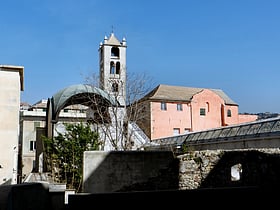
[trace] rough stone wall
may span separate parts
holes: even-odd
[[[260,185],[271,186],[280,185],[280,150],[276,148],[274,149],[246,149],[240,150],[214,150],[190,151],[185,154],[178,156],[179,162],[179,189],[183,190],[186,189],[209,188],[218,187],[250,186],[262,186]],[[240,179],[235,181],[232,175],[232,167],[240,165],[242,167],[240,173]]]
[[[214,167],[215,165],[218,161],[220,159],[219,156],[222,152],[223,151],[214,151],[210,150],[210,151],[205,150],[203,151],[191,151],[183,155],[178,156],[179,160],[179,188],[182,189],[195,189],[199,187],[202,181],[209,173]]]

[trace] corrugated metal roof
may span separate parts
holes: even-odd
[[[201,88],[189,87],[179,86],[175,86],[160,84],[154,89],[144,97],[145,99],[158,100],[179,101],[191,102],[193,96],[198,93],[204,90],[205,89],[211,90],[212,91],[222,98],[225,102],[225,104],[238,105],[232,99],[225,94],[222,90],[218,89]]]

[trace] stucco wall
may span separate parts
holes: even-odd
[[[0,68],[0,111],[1,109],[0,118],[0,142],[1,146],[0,157],[0,185],[6,182],[11,183],[17,183],[17,160],[18,150],[19,128],[19,118],[20,100],[21,80],[19,71],[11,69]]]
[[[187,103],[182,103],[183,109],[182,111],[178,111],[177,108],[177,103],[173,102],[167,102],[167,110],[161,110],[161,102],[151,102],[151,139],[155,139],[157,138],[169,136],[173,136],[173,129],[176,128],[180,130],[180,134],[183,134],[185,131],[185,129],[191,129],[191,120],[190,107]],[[180,103],[181,105],[181,102],[177,102]]]
[[[243,114],[239,114],[238,118],[239,117],[238,123],[242,123],[256,121],[258,119],[258,115],[248,114],[249,115]]]
[[[194,96],[191,103],[192,109],[192,125],[193,131],[205,130],[210,128],[221,127],[222,125],[221,108],[224,103],[223,99],[212,91],[205,89],[203,91],[195,95]],[[200,111],[201,107],[205,109],[205,115],[200,115]]]
[[[138,124],[152,140],[156,139],[175,135],[173,129],[175,128],[180,130],[180,134],[183,134],[189,131],[198,131],[220,127],[228,125],[234,125],[243,122],[250,122],[256,120],[256,116],[252,115],[243,116],[238,114],[238,105],[233,105],[225,104],[225,101],[218,95],[214,92],[208,89],[205,89],[193,96],[191,102],[172,102],[167,99],[163,102],[166,102],[167,110],[161,110],[161,101],[150,101],[150,109],[145,110],[152,117],[149,119],[146,118],[146,124],[142,123]],[[183,110],[181,111],[177,110],[177,105],[178,103],[183,105]],[[205,115],[200,115],[200,109],[205,109]],[[232,114],[228,117],[228,111]],[[150,122],[150,126],[144,126],[149,124]]]

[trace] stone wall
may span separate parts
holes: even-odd
[[[83,191],[87,193],[98,193],[140,191],[165,190],[181,190],[205,188],[238,187],[251,187],[274,186],[280,185],[280,149],[244,149],[242,150],[213,150],[189,151],[182,155],[177,156],[169,151],[119,151],[113,152],[91,151],[86,152],[84,158],[84,170]]]
[[[179,160],[179,189],[215,188],[220,187],[236,187],[253,186],[268,187],[272,186],[274,187],[280,185],[280,150],[276,148],[274,149],[263,149],[225,150],[214,150],[192,151],[177,157]]]

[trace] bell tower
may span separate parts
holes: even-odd
[[[104,90],[110,94],[110,95],[118,100],[121,106],[126,106],[126,49],[127,47],[125,38],[123,38],[121,42],[116,38],[113,31],[108,39],[106,35],[103,44],[101,41],[99,48],[99,65],[100,71],[99,73],[100,77],[100,88]]]

